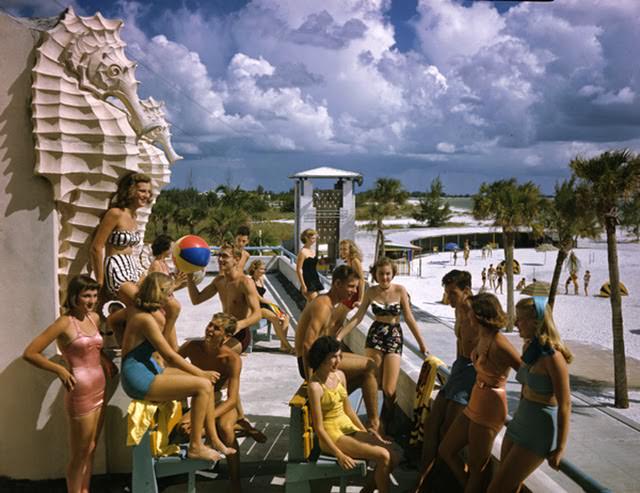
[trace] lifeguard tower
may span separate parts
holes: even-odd
[[[295,204],[294,251],[298,252],[301,246],[299,240],[301,232],[308,228],[315,229],[318,233],[318,246],[321,253],[326,256],[329,263],[334,266],[339,253],[339,242],[343,239],[355,239],[355,184],[362,185],[363,176],[359,173],[327,167],[319,167],[291,175],[289,178],[295,180],[294,194]],[[332,189],[315,189],[312,181],[320,179],[336,180]]]

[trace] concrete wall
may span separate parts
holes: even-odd
[[[2,268],[2,295],[0,299],[1,340],[0,349],[0,476],[36,479],[63,476],[67,453],[67,430],[62,388],[54,375],[34,368],[21,359],[21,354],[28,343],[56,318],[58,312],[57,261],[54,255],[58,229],[50,185],[45,179],[34,176],[35,157],[30,116],[31,69],[35,61],[34,50],[39,34],[7,16],[0,14],[0,150],[0,264]],[[53,357],[56,351],[52,345],[45,354]]]
[[[345,180],[343,184],[342,193],[343,205],[340,211],[339,238],[341,240],[349,239],[355,241],[356,227],[355,219],[356,215],[355,192],[354,194],[355,182],[352,180]]]

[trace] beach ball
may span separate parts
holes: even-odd
[[[194,235],[186,235],[177,240],[174,245],[172,252],[174,264],[178,270],[187,273],[193,273],[203,269],[208,265],[210,256],[210,250],[208,245],[205,240],[198,236]]]

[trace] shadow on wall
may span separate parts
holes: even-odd
[[[4,192],[9,199],[4,214],[6,218],[19,211],[38,209],[38,220],[43,221],[54,211],[53,192],[50,184],[45,178],[34,175],[35,159],[30,107],[31,89],[31,70],[35,61],[35,50],[31,50],[25,68],[9,86],[7,91],[8,103],[4,110],[0,115],[0,161],[9,162],[3,174],[10,177]],[[49,197],[43,201],[42,197]]]
[[[4,397],[0,400],[0,415],[4,419],[0,448],[8,448],[0,453],[4,457],[12,457],[11,465],[19,470],[6,470],[5,473],[12,478],[32,478],[28,471],[40,468],[49,470],[53,456],[58,457],[63,454],[64,458],[61,464],[66,463],[68,458],[67,427],[58,425],[66,423],[64,405],[64,388],[54,374],[33,367],[19,357],[8,365],[0,375],[0,388]],[[60,468],[57,477],[64,477],[64,468]],[[53,360],[59,360],[59,356],[55,356]]]

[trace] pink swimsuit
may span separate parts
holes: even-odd
[[[62,354],[69,365],[70,371],[76,379],[76,383],[72,391],[66,392],[65,397],[65,404],[70,417],[79,417],[90,413],[100,407],[103,403],[105,383],[105,377],[101,362],[101,351],[103,344],[102,337],[93,319],[89,317],[97,332],[90,336],[81,332],[76,318],[70,316],[71,320],[76,330],[76,337],[67,345],[61,349]]]

